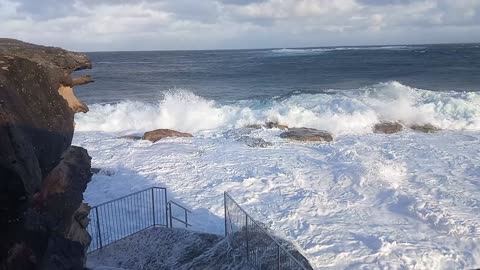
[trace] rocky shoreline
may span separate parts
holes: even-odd
[[[90,241],[87,230],[89,207],[83,203],[83,193],[91,178],[90,165],[90,158],[86,150],[80,147],[71,146],[74,129],[74,114],[78,112],[88,112],[88,107],[74,96],[73,86],[94,81],[89,77],[71,78],[74,71],[91,68],[91,62],[84,54],[71,52],[58,48],[40,46],[10,39],[0,39],[0,240],[0,269],[83,269],[86,257],[85,253]]]

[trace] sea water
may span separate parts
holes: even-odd
[[[95,65],[91,73],[97,82],[76,88],[76,95],[90,106],[90,113],[77,115],[74,144],[87,148],[92,158],[92,165],[110,172],[94,176],[86,191],[85,201],[93,205],[151,186],[167,187],[169,197],[193,210],[190,219],[195,230],[221,234],[223,230],[223,192],[227,191],[255,218],[271,227],[277,234],[294,242],[317,269],[367,269],[376,268],[399,269],[448,269],[480,267],[480,49],[477,43],[450,45],[422,45],[316,48],[290,48],[224,51],[116,52],[87,53]],[[289,141],[278,137],[284,131],[277,129],[245,129],[246,125],[259,124],[274,121],[292,127],[306,127],[327,130],[336,138],[333,143],[306,143]],[[138,134],[158,128],[166,128],[192,133],[194,138],[169,138],[155,143],[117,139],[121,135]],[[406,126],[431,123],[442,131],[426,134],[407,129],[397,134],[375,134],[371,128],[380,121],[400,121]],[[267,148],[250,147],[237,138],[244,136],[263,139],[273,144]]]

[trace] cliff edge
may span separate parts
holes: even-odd
[[[90,168],[90,157],[85,149],[71,146],[74,129],[74,113],[88,111],[88,107],[74,96],[73,86],[92,81],[90,77],[71,78],[73,71],[91,68],[91,62],[84,54],[71,52],[58,48],[40,46],[10,39],[0,39],[0,240],[0,269],[83,269],[86,249],[90,241],[87,230],[89,207],[83,204],[83,193],[91,177]]]

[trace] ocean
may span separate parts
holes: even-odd
[[[96,204],[151,186],[163,186],[169,190],[169,196],[192,210],[193,230],[222,234],[223,228],[223,192],[227,191],[255,218],[271,227],[277,234],[294,242],[317,269],[451,269],[480,267],[480,44],[455,44],[451,45],[419,45],[204,51],[88,52],[94,66],[93,70],[80,72],[93,75],[96,83],[75,87],[76,95],[90,106],[90,113],[76,115],[75,144],[87,148],[92,158],[92,166],[102,168],[109,173],[95,175],[86,192],[85,202]],[[307,127],[330,131],[336,139],[331,143],[300,143],[280,138],[281,129],[246,129],[247,125],[274,121],[292,127]],[[155,143],[117,139],[121,135],[138,134],[158,128],[167,128],[190,133],[195,137],[166,139]],[[427,135],[408,129],[396,134],[375,134],[371,128],[380,121],[399,121],[407,127],[416,124],[432,124],[442,130]],[[273,144],[265,148],[245,145],[244,137],[260,138]]]

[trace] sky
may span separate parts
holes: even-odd
[[[455,43],[480,42],[480,0],[0,0],[0,37],[14,38],[34,43],[57,46],[72,50],[83,51],[164,50],[267,48],[408,44]]]

